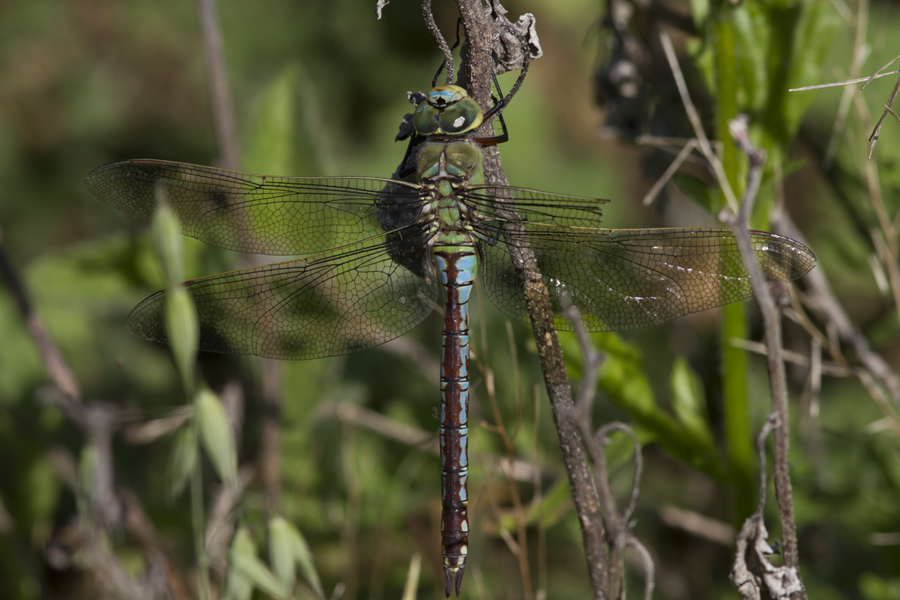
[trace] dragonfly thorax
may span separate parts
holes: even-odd
[[[483,117],[481,109],[477,102],[470,98],[465,90],[458,86],[449,85],[435,87],[426,95],[426,99],[418,105],[414,113],[413,122],[417,134],[421,136],[460,135],[473,130],[481,125]]]
[[[450,180],[468,185],[470,183],[481,183],[483,178],[482,155],[480,151],[469,142],[461,141],[450,143],[433,142],[424,144],[419,151],[417,158],[419,183],[434,182],[438,180]]]

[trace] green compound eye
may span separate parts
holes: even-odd
[[[483,116],[479,105],[475,101],[467,97],[443,110],[439,119],[440,128],[447,134],[460,134],[474,129],[481,125]]]
[[[433,106],[426,102],[422,102],[415,110],[413,118],[413,122],[416,132],[420,135],[425,136],[432,135],[438,132],[439,128],[439,120],[441,115],[441,111]]]
[[[431,90],[428,94],[425,101],[418,106],[414,114],[413,123],[418,134],[423,136],[434,135],[458,135],[475,129],[482,124],[483,114],[479,105],[469,97],[465,90],[458,86],[440,86]]]

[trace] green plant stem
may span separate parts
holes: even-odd
[[[198,595],[201,600],[210,600],[209,562],[205,547],[205,516],[203,500],[202,462],[198,457],[193,468],[190,487],[191,509],[194,543],[197,565],[197,575]],[[195,430],[195,440],[199,441],[200,435],[195,418],[192,426]]]
[[[722,392],[725,436],[733,493],[733,522],[739,525],[754,509],[753,458],[746,386],[747,365],[745,352],[729,343],[732,338],[746,338],[746,317],[743,303],[725,306],[722,312],[723,319],[721,344],[722,366]],[[733,9],[724,2],[718,2],[714,19],[716,95],[718,101],[716,115],[716,138],[722,142],[722,164],[728,182],[737,197],[743,191],[743,181],[737,148],[730,141],[727,123],[738,115],[738,96],[739,84],[737,70],[736,36],[731,18]]]

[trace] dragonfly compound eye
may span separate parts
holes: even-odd
[[[441,116],[441,110],[430,104],[423,102],[416,108],[413,118],[413,123],[416,131],[419,135],[426,136],[435,134],[440,132],[439,125],[439,120]]]
[[[458,86],[440,86],[431,90],[426,97],[426,101],[419,104],[415,112],[413,122],[417,133],[422,136],[435,135],[459,135],[476,129],[482,122],[483,116],[480,106],[470,98],[465,90]]]
[[[441,130],[448,134],[461,134],[476,129],[482,123],[483,115],[480,107],[475,101],[470,98],[465,98],[450,106],[444,109],[441,113],[439,122]]]

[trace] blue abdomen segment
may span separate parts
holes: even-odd
[[[459,594],[468,548],[467,490],[468,462],[467,454],[469,391],[469,345],[468,302],[479,264],[473,246],[457,245],[435,246],[434,250],[435,263],[445,292],[445,310],[442,340],[440,444],[442,475],[442,512],[441,529],[446,593],[448,597],[453,589]]]

